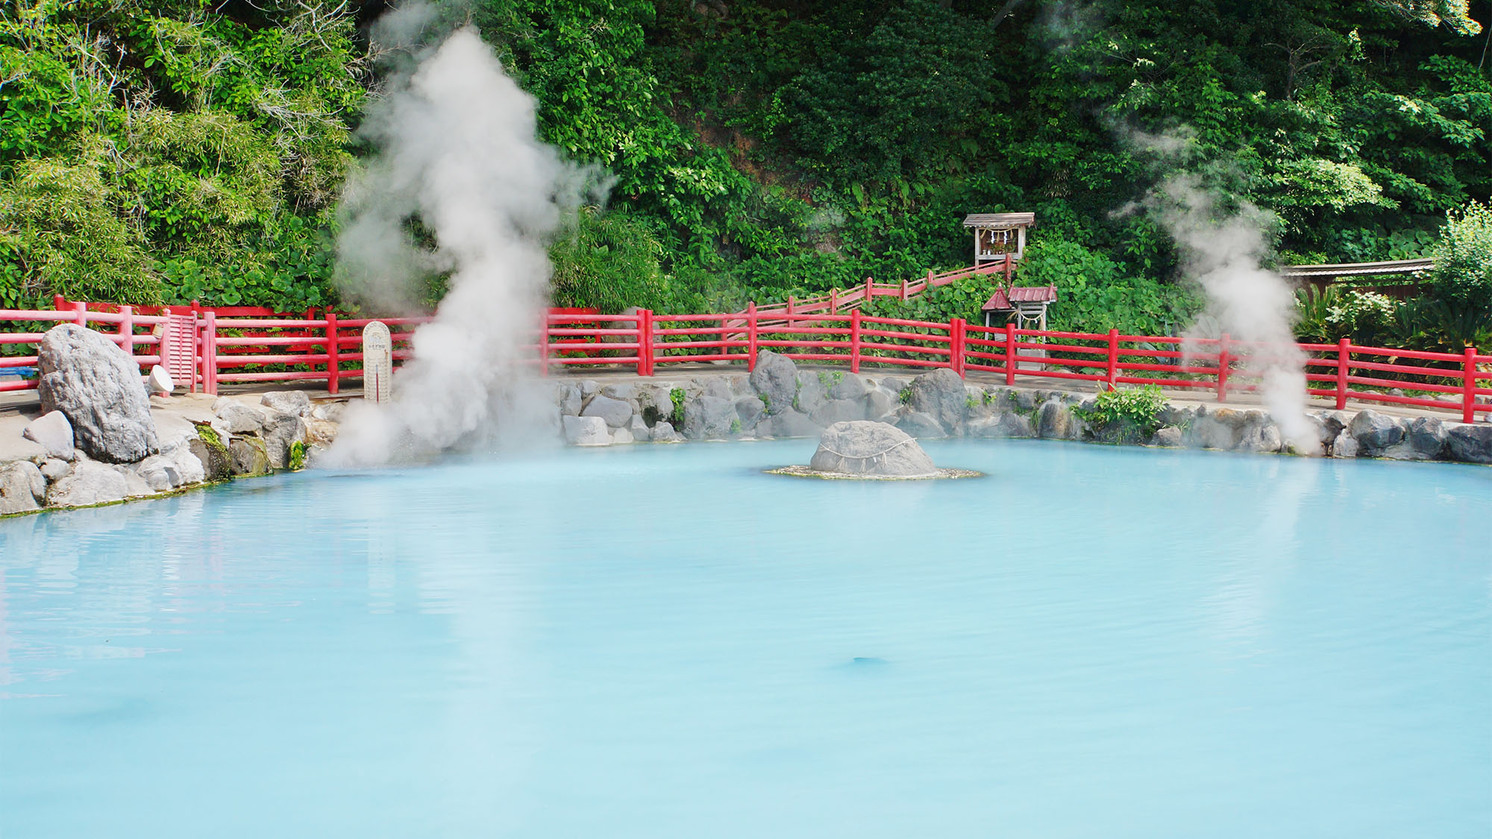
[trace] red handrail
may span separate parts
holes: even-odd
[[[759,350],[767,347],[796,360],[842,363],[855,373],[865,367],[922,369],[948,367],[965,377],[970,371],[1002,374],[1008,385],[1020,378],[1103,382],[1109,386],[1155,384],[1170,388],[1213,391],[1221,403],[1234,391],[1255,391],[1259,382],[1247,363],[1268,353],[1268,349],[1225,336],[1215,339],[1089,333],[982,327],[955,318],[947,322],[872,317],[855,308],[843,313],[801,311],[805,301],[793,300],[793,313],[768,311],[751,304],[743,312],[658,315],[646,310],[620,316],[573,310],[551,310],[534,336],[534,362],[542,368],[632,367],[639,376],[653,376],[659,367],[702,362],[742,363],[752,370]],[[68,301],[66,310],[0,310],[0,350],[37,345],[47,329],[59,322],[74,322],[106,333],[146,368],[160,361],[160,338],[152,333],[173,314],[190,316],[196,325],[192,354],[196,365],[189,384],[215,394],[219,382],[322,381],[335,394],[344,380],[361,378],[360,329],[372,320],[330,313],[310,317],[234,309],[228,318],[223,310],[195,307],[181,312]],[[1331,399],[1339,409],[1351,402],[1460,410],[1462,422],[1492,413],[1492,357],[1469,347],[1462,354],[1359,346],[1344,340],[1332,345],[1302,343],[1309,395]],[[430,318],[382,318],[393,330],[395,360],[410,358],[413,329]],[[0,371],[36,365],[34,354],[0,356]],[[870,295],[876,288],[871,283],[852,292],[832,293],[825,309],[853,294]],[[30,389],[35,380],[0,380],[0,391]]]

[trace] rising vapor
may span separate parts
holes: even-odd
[[[336,465],[373,464],[509,439],[543,412],[525,399],[550,273],[547,244],[579,197],[585,176],[537,138],[536,102],[509,78],[492,50],[472,27],[457,28],[432,48],[409,48],[437,19],[434,6],[415,4],[402,6],[374,30],[383,47],[410,57],[406,69],[395,71],[369,109],[359,134],[378,151],[348,182],[342,208],[344,221],[338,247],[343,293],[374,310],[397,311],[419,297],[418,289],[435,273],[444,273],[449,287],[432,322],[419,328],[413,339],[414,358],[395,375],[393,402],[382,406],[363,404],[349,414],[328,460]]]

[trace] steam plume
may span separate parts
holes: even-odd
[[[414,358],[395,377],[394,402],[383,406],[363,405],[349,414],[330,459],[344,464],[367,464],[432,453],[513,434],[532,411],[525,411],[525,355],[536,338],[550,270],[546,247],[583,179],[537,136],[536,103],[507,76],[493,52],[472,27],[459,28],[433,48],[408,50],[438,19],[433,6],[407,3],[374,29],[384,49],[406,50],[408,69],[394,72],[359,132],[379,150],[349,182],[344,198],[339,257],[344,292],[370,307],[397,310],[419,296],[415,289],[437,271],[447,275],[448,289],[433,320],[414,333]]]
[[[1186,275],[1198,282],[1207,294],[1207,312],[1232,339],[1251,344],[1245,372],[1259,377],[1261,397],[1285,439],[1304,453],[1320,445],[1314,427],[1305,416],[1306,400],[1305,358],[1293,337],[1294,299],[1292,289],[1281,276],[1261,266],[1270,251],[1268,232],[1275,222],[1270,213],[1244,200],[1226,201],[1195,172],[1175,169],[1191,144],[1186,132],[1154,135],[1131,131],[1120,133],[1131,146],[1155,154],[1168,170],[1146,200],[1146,207],[1179,246]]]

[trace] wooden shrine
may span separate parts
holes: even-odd
[[[1023,257],[1029,227],[1034,223],[1034,213],[983,213],[966,215],[962,226],[973,231],[976,267],[993,263],[1003,263],[1004,281],[982,308],[986,327],[1012,322],[1020,328],[1045,330],[1047,307],[1056,300],[1056,286],[1016,287],[1012,285],[1012,265]]]

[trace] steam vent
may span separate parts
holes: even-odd
[[[903,431],[887,423],[866,421],[845,421],[831,425],[822,433],[819,445],[807,467],[795,466],[772,470],[773,474],[836,479],[915,480],[951,477],[973,477],[980,473],[965,470],[939,469],[915,439]]]

